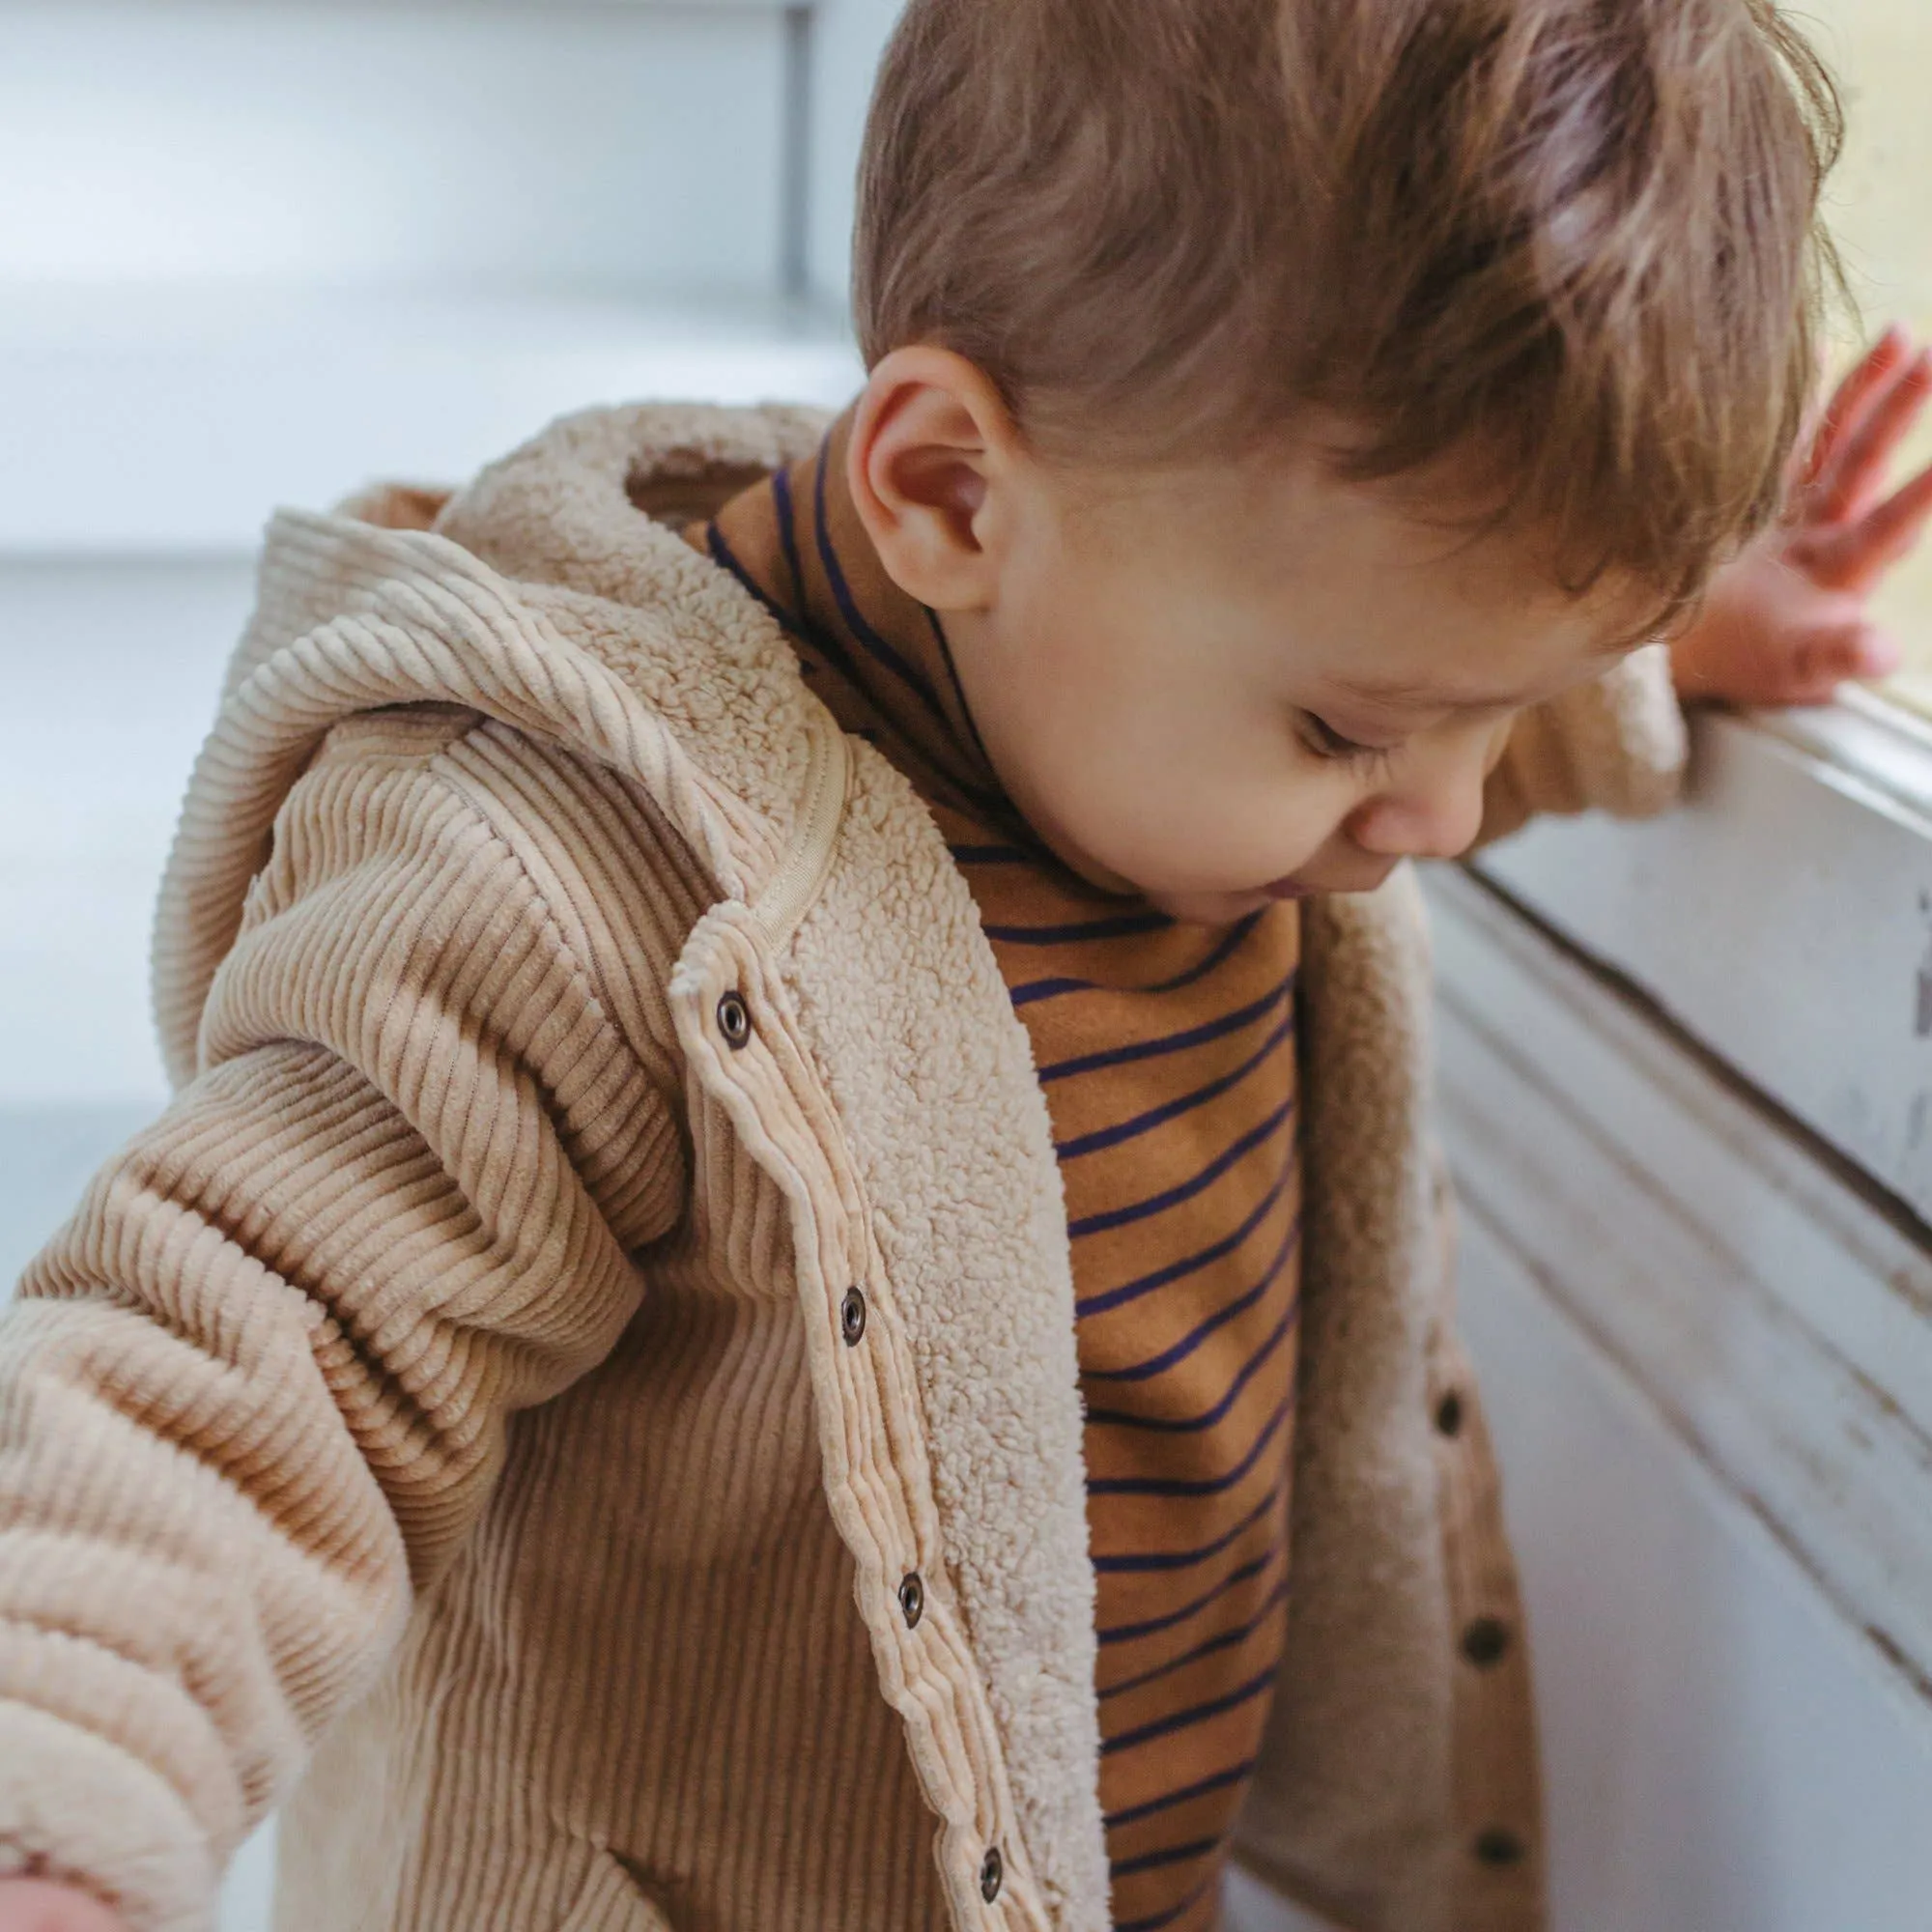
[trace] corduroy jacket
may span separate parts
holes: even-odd
[[[1058,1171],[1029,1051],[958,871],[904,779],[832,724],[767,612],[671,527],[811,445],[823,422],[806,411],[634,407],[567,418],[452,495],[379,490],[333,515],[282,513],[269,530],[257,607],[187,797],[157,919],[154,980],[175,1102],[100,1174],[0,1325],[0,1869],[68,1878],[110,1898],[139,1932],[205,1928],[225,1857],[270,1806],[285,1804],[277,1914],[284,1932],[668,1932],[930,1926],[1099,1932],[1108,1925],[1072,1293]],[[1307,909],[1300,1023],[1307,1193],[1290,1638],[1240,1846],[1253,1869],[1359,1932],[1535,1932],[1543,1880],[1526,1645],[1481,1410],[1454,1331],[1447,1190],[1429,1140],[1428,957],[1412,878]],[[1684,734],[1656,650],[1524,721],[1492,785],[1491,831],[1539,810],[1657,810],[1677,786]]]

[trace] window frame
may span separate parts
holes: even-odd
[[[1704,711],[1693,715],[1691,775],[1685,803],[1660,818],[1633,825],[1602,817],[1541,821],[1471,861],[1475,871],[1585,955],[1632,982],[1746,1082],[1813,1132],[1923,1221],[1932,1221],[1932,725],[1881,696],[1850,691],[1833,707],[1781,713]]]

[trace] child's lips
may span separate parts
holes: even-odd
[[[1314,889],[1292,878],[1284,878],[1263,889],[1268,897],[1280,900],[1301,900],[1314,895]]]

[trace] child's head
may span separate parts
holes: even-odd
[[[1457,851],[1474,835],[1482,779],[1511,710],[1562,689],[1690,609],[1714,566],[1773,515],[1814,371],[1813,324],[1827,256],[1815,212],[1838,130],[1830,80],[1769,0],[913,0],[881,73],[863,170],[855,297],[870,380],[848,452],[855,497],[890,573],[948,617],[980,729],[1016,801],[1081,871],[1212,917],[1276,880],[1337,891],[1371,885],[1404,853]]]

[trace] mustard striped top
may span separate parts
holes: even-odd
[[[812,688],[849,731],[874,744],[914,784],[951,844],[1029,1037],[1054,1128],[1066,1200],[1086,1414],[1089,1521],[1097,1590],[1101,1785],[1118,1932],[1211,1925],[1226,1845],[1259,1747],[1286,1626],[1288,1496],[1295,1389],[1299,1212],[1294,1033],[1298,918],[1286,903],[1219,930],[1179,923],[1145,902],[1106,895],[1072,874],[1044,848],[1005,799],[970,719],[940,621],[885,578],[842,486],[842,423],[819,457],[750,489],[691,536],[780,618]]]

